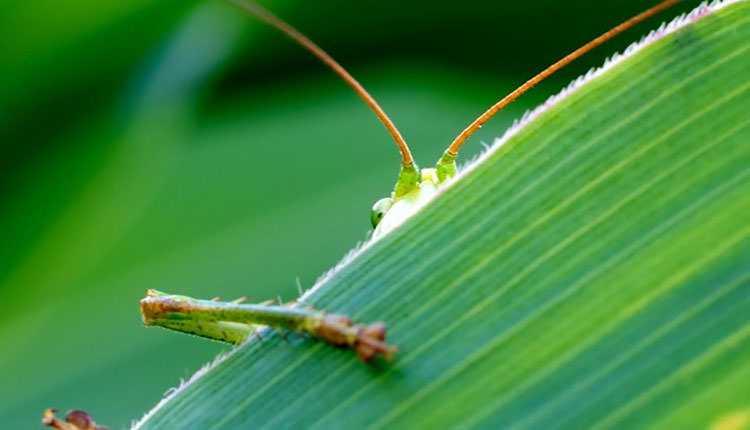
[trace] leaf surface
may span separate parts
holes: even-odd
[[[361,428],[706,428],[724,423],[750,422],[750,360],[748,310],[747,180],[748,146],[750,3],[742,0],[691,16],[690,22],[637,48],[555,100],[513,133],[417,215],[341,267],[306,298],[306,304],[349,315],[361,322],[384,320],[389,326],[389,340],[402,348],[394,363],[361,364],[352,353],[305,338],[270,332],[262,339],[248,342],[176,392],[147,415],[137,428]]]

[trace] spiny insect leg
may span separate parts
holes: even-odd
[[[241,343],[253,334],[259,335],[258,328],[263,325],[299,333],[305,333],[334,345],[354,349],[362,360],[370,361],[381,354],[390,359],[397,348],[385,344],[386,330],[385,324],[380,322],[367,325],[355,324],[346,316],[327,313],[318,309],[262,304],[245,304],[195,299],[187,296],[172,295],[154,290],[148,290],[147,295],[140,303],[144,324],[158,326],[195,335],[237,344]]]

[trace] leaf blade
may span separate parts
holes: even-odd
[[[741,185],[746,176],[748,126],[745,120],[747,87],[742,71],[747,69],[747,1],[723,8],[647,46],[549,108],[401,228],[369,248],[330,278],[310,299],[316,306],[351,314],[358,320],[384,319],[403,353],[392,366],[364,367],[344,352],[297,338],[285,341],[274,334],[262,342],[249,343],[156,411],[141,428],[161,428],[185,422],[204,428],[224,428],[242,425],[335,427],[423,425],[484,428],[520,424],[533,428],[542,426],[653,425],[660,420],[702,416],[706,425],[733,408],[748,408],[726,393],[711,404],[678,413],[679,407],[663,395],[644,405],[647,394],[673,387],[680,374],[712,347],[728,374],[747,374],[747,351],[734,341],[748,333],[742,312],[747,274],[740,263],[748,256],[741,219],[747,205]],[[687,403],[701,394],[703,387],[694,386],[679,398]],[[658,382],[671,380],[673,385],[659,389]]]

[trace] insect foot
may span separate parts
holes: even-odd
[[[381,354],[388,360],[392,360],[393,354],[397,351],[397,347],[385,344],[386,332],[386,327],[384,323],[378,322],[367,325],[353,324],[350,318],[342,315],[327,314],[309,331],[316,337],[340,347],[348,347],[354,349],[360,359],[368,363]]]
[[[87,412],[80,410],[73,410],[68,412],[65,418],[65,422],[59,420],[55,417],[56,409],[46,409],[43,414],[42,423],[46,426],[57,429],[64,430],[109,430],[107,427],[97,426],[94,420]]]

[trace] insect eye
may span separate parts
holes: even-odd
[[[393,203],[393,198],[387,197],[376,201],[372,208],[371,213],[371,220],[373,228],[377,226],[383,218],[388,210],[389,210]]]

